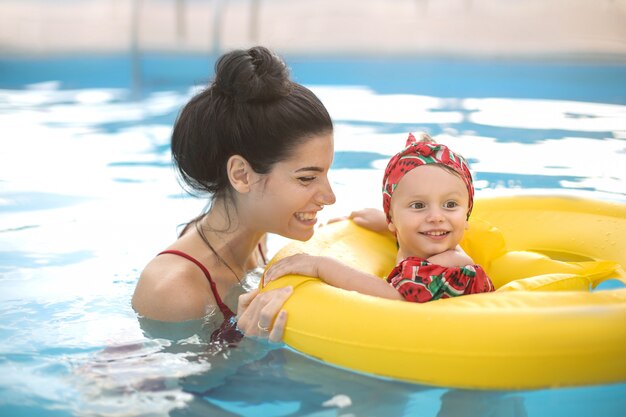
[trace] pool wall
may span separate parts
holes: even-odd
[[[61,54],[85,52],[117,52],[130,50],[217,53],[224,50],[262,43],[282,53],[391,54],[435,54],[507,56],[513,55],[551,57],[555,55],[585,57],[609,56],[626,60],[626,0],[529,0],[512,2],[507,0],[340,0],[214,0],[210,1],[192,0],[2,0],[0,4],[0,54]]]

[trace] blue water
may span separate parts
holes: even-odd
[[[0,416],[210,416],[601,416],[623,416],[626,409],[626,384],[522,391],[476,391],[423,386],[367,376],[325,365],[278,345],[247,339],[231,350],[210,346],[205,338],[212,321],[165,326],[151,321],[139,321],[130,307],[130,299],[141,267],[175,238],[178,226],[201,210],[205,202],[184,195],[169,162],[169,131],[179,109],[196,89],[207,82],[214,61],[211,57],[144,55],[136,62],[126,56],[0,59]],[[467,156],[474,169],[478,196],[506,193],[563,193],[626,202],[626,63],[591,62],[401,58],[321,58],[286,56],[295,79],[313,89],[327,105],[336,124],[336,154],[331,176],[339,203],[324,210],[324,220],[364,206],[379,207],[378,186],[386,158],[400,148],[408,131],[425,130]],[[274,235],[269,241],[272,253],[285,242]]]

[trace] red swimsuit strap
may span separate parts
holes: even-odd
[[[219,309],[227,320],[236,315],[230,310],[228,306],[223,303],[220,297],[215,284],[212,279],[210,274],[207,268],[197,260],[191,256],[186,253],[176,250],[166,250],[161,252],[156,256],[163,254],[171,254],[175,255],[180,256],[187,259],[197,265],[202,271],[208,280],[213,294]]]
[[[264,267],[267,263],[267,261],[264,253],[262,247],[261,243],[259,243],[258,246],[258,250],[260,254]]]

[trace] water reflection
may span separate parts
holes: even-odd
[[[81,203],[87,200],[85,197],[77,196],[72,196],[57,194],[46,192],[32,192],[28,193],[22,192],[13,192],[11,193],[3,193],[0,208],[0,212],[20,212],[45,209],[55,209]]]
[[[464,108],[473,112],[469,116],[470,121],[479,124],[504,127],[511,127],[530,130],[537,129],[553,129],[584,132],[605,132],[610,135],[613,131],[626,131],[626,106],[622,105],[553,100],[505,99],[465,99]]]
[[[233,349],[216,348],[203,336],[211,333],[210,323],[202,322],[170,326],[137,319],[129,302],[138,273],[146,262],[174,239],[179,223],[199,213],[205,202],[185,197],[170,166],[169,135],[178,110],[196,90],[186,79],[183,87],[165,86],[133,96],[129,89],[107,86],[80,88],[70,82],[50,81],[16,89],[0,89],[0,124],[3,130],[0,158],[0,414],[53,415],[340,415],[503,416],[599,414],[616,417],[625,408],[626,386],[589,387],[531,392],[499,392],[443,389],[368,377],[326,365],[280,347],[246,339]],[[484,91],[489,80],[482,79],[480,92],[474,84],[453,96],[448,83],[437,92],[430,86],[409,80],[391,80],[394,88],[375,86],[316,82],[312,87],[328,107],[335,122],[336,155],[330,175],[339,202],[325,211],[323,221],[363,206],[380,206],[379,186],[386,159],[403,146],[408,131],[424,129],[471,160],[479,196],[490,191],[588,193],[591,197],[626,200],[626,105],[594,102],[592,86],[585,86],[589,100],[559,99],[556,87],[541,100],[515,86],[518,95],[488,97]],[[270,252],[285,242],[272,237]],[[360,80],[360,73],[352,71],[351,79]]]
[[[59,266],[63,266],[84,261],[93,257],[94,253],[87,251],[77,251],[69,253],[57,253],[53,252],[43,253],[38,253],[27,251],[0,251],[0,273],[7,273],[13,270],[24,268],[39,268],[45,266],[50,267]]]

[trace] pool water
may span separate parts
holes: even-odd
[[[176,114],[192,93],[207,82],[215,59],[207,56],[145,56],[138,60],[125,56],[0,59],[0,416],[13,416],[494,416],[623,416],[626,409],[626,383],[601,386],[556,388],[530,391],[475,391],[417,385],[359,374],[319,363],[284,346],[246,338],[235,348],[211,345],[205,338],[212,320],[170,325],[138,319],[129,304],[141,267],[174,239],[181,223],[197,214],[206,202],[184,195],[170,163],[169,136]],[[478,196],[512,193],[570,194],[626,202],[626,62],[553,62],[427,58],[322,58],[286,56],[296,80],[312,88],[326,104],[336,124],[336,156],[330,176],[339,201],[323,211],[323,221],[361,207],[380,207],[379,185],[386,159],[403,145],[408,131],[426,130],[467,157],[474,171]],[[273,253],[286,241],[272,235],[269,244]]]

